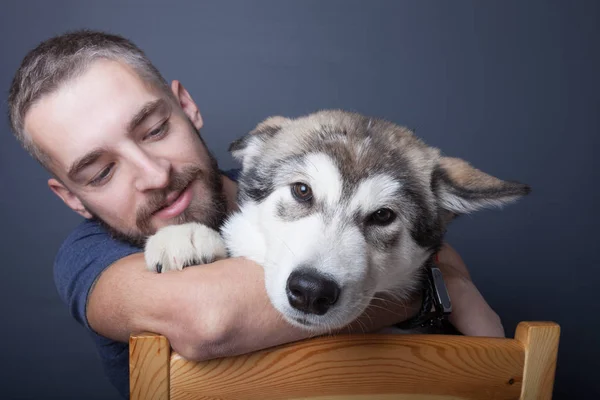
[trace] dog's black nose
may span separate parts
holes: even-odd
[[[308,269],[301,269],[293,272],[288,278],[286,291],[290,305],[296,309],[310,314],[323,315],[329,310],[329,308],[337,302],[340,292],[340,288],[337,283],[325,277],[314,270]]]

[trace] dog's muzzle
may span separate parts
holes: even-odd
[[[323,315],[336,303],[339,297],[341,289],[337,283],[311,268],[300,268],[291,273],[287,281],[286,291],[289,303],[294,308],[300,311],[308,314]]]

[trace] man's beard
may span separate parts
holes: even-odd
[[[156,232],[151,223],[153,214],[166,205],[166,199],[169,194],[175,192],[180,193],[196,180],[202,180],[207,186],[207,194],[209,198],[197,203],[191,203],[186,210],[170,221],[170,225],[176,225],[191,222],[198,222],[218,231],[227,216],[227,200],[223,188],[222,178],[215,158],[209,151],[210,169],[206,172],[196,165],[186,167],[180,172],[173,171],[169,180],[169,187],[162,189],[156,190],[149,194],[149,199],[136,213],[136,222],[137,232],[132,230],[125,232],[117,230],[93,213],[93,217],[116,239],[127,242],[138,247],[143,247],[148,237]]]

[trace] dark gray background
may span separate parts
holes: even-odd
[[[413,127],[425,141],[500,178],[519,180],[533,185],[532,195],[502,211],[485,211],[456,221],[448,237],[466,261],[481,291],[502,317],[509,336],[520,320],[554,320],[562,326],[555,399],[595,398],[600,392],[597,378],[599,350],[598,243],[599,166],[594,152],[599,143],[599,3],[594,1],[454,1],[407,2],[399,1],[275,1],[219,2],[79,1],[3,1],[0,5],[0,85],[4,97],[0,112],[6,114],[6,96],[11,78],[26,52],[46,37],[81,27],[109,30],[129,37],[144,49],[168,80],[180,79],[198,103],[205,120],[203,134],[225,168],[236,166],[225,150],[229,142],[250,130],[260,120],[275,113],[293,117],[322,108],[338,107],[378,116]],[[0,281],[3,308],[0,389],[1,398],[117,399],[117,395],[104,376],[89,336],[72,318],[56,294],[52,273],[53,258],[60,243],[80,219],[46,188],[47,174],[19,147],[3,121],[0,138],[0,237],[3,271]]]

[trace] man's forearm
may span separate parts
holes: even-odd
[[[312,337],[316,335],[303,329],[293,326],[285,321],[279,312],[272,306],[265,289],[263,268],[256,264],[248,261],[244,268],[236,271],[233,267],[231,280],[236,282],[227,285],[228,295],[224,295],[219,288],[215,288],[212,307],[216,310],[221,310],[222,320],[220,321],[225,329],[221,333],[220,340],[211,342],[211,349],[200,345],[193,359],[205,359],[242,354]],[[385,296],[378,296],[358,319],[347,327],[331,333],[368,333],[377,331],[405,320],[416,314],[421,304],[420,297],[404,302]]]
[[[309,336],[305,332],[289,326],[271,305],[264,289],[263,268],[243,258],[224,260],[206,265],[187,268],[185,270],[158,274],[146,270],[142,254],[136,254],[120,260],[111,266],[100,276],[89,297],[86,314],[91,327],[99,334],[125,343],[131,333],[143,331],[155,332],[167,336],[175,350],[192,358],[209,358],[257,346],[261,348],[269,346],[270,342],[283,343]]]
[[[311,333],[288,324],[270,302],[265,288],[263,267],[243,258],[229,259],[206,265],[187,268],[181,271],[158,274],[146,271],[142,254],[136,254],[119,261],[105,271],[90,295],[87,314],[91,327],[100,334],[121,341],[126,341],[132,332],[149,331],[165,335],[170,341],[173,348],[185,357],[193,359],[205,359],[246,353],[315,336]],[[404,305],[384,299],[374,301],[365,314],[348,328],[347,332],[372,332],[406,319],[415,313],[418,305]]]
[[[97,280],[90,292],[86,309],[86,315],[91,328],[99,334],[117,341],[127,342],[131,333],[152,329],[153,332],[163,332],[167,327],[168,321],[164,318],[167,312],[167,305],[175,301],[176,292],[170,292],[156,280],[157,275],[146,270],[143,254],[134,254],[118,261],[106,269]]]
[[[103,335],[126,342],[131,332],[149,331],[166,335],[173,348],[188,359],[206,359],[241,354],[311,337],[311,333],[288,324],[270,302],[265,289],[263,267],[243,258],[229,259],[206,265],[188,268],[183,271],[157,274],[145,270],[143,256],[135,255],[116,263],[103,274],[92,294],[88,309],[88,318],[93,328]],[[480,303],[490,309],[480,295],[474,296],[469,293],[479,294],[467,274],[453,272],[457,267],[467,268],[453,259],[445,260],[446,249],[440,253],[441,268],[455,308],[453,315],[457,328],[465,334],[501,336],[503,330],[494,328],[498,325],[493,313],[467,312]],[[374,332],[412,317],[421,306],[421,298],[414,298],[405,304],[388,298],[374,300],[363,316],[349,326],[334,333],[351,333]]]

